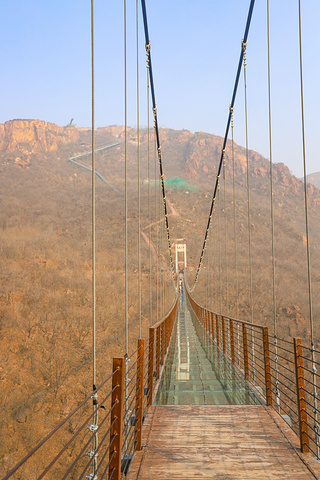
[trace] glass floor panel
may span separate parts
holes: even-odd
[[[193,323],[191,314],[185,301],[180,300],[175,336],[172,341],[156,397],[155,403],[163,405],[224,405],[228,404],[249,405],[262,403],[259,397],[244,378],[224,356],[212,341],[205,350]]]

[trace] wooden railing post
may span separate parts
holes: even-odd
[[[300,438],[300,442],[301,452],[305,453],[309,452],[308,424],[307,407],[305,389],[304,369],[303,358],[303,351],[302,340],[299,338],[294,338],[294,352],[295,356],[296,376],[297,389],[298,411],[299,422]]]
[[[143,410],[143,396],[144,392],[143,388],[144,370],[145,341],[146,340],[140,338],[138,341],[138,352],[137,371],[136,394],[136,407],[135,430],[135,450],[141,450],[142,434]]]
[[[216,333],[217,337],[216,335],[217,346],[219,346],[220,342],[219,326],[219,318],[217,313],[216,315]]]
[[[272,397],[271,371],[270,359],[269,340],[268,329],[267,327],[263,327],[263,346],[264,356],[265,376],[266,398],[268,407],[269,406],[271,406],[273,402]]]
[[[165,350],[165,330],[167,321],[168,320],[164,321],[161,327],[161,362],[162,366],[164,364]]]
[[[244,363],[245,379],[249,380],[249,369],[248,350],[248,341],[247,328],[245,324],[243,324],[243,347],[244,359]]]
[[[226,317],[222,316],[222,339],[223,349],[223,353],[226,354],[226,343],[225,326],[225,318]]]
[[[211,324],[212,338],[213,342],[215,340],[215,336],[214,321],[214,315],[215,314],[211,313]]]
[[[111,421],[112,427],[110,433],[110,439],[111,447],[109,453],[110,462],[109,469],[109,477],[115,480],[120,480],[121,476],[121,450],[122,442],[123,420],[124,390],[125,362],[124,357],[113,358],[113,372],[115,372],[112,379],[112,391],[113,389],[111,404],[113,408],[111,414]]]
[[[160,349],[160,344],[161,346],[160,340],[160,336],[161,326],[158,326],[156,329],[156,379],[159,379],[160,377],[160,354],[161,356]]]
[[[231,360],[234,365],[235,363],[235,352],[234,335],[234,329],[233,320],[230,319],[230,346]]]
[[[148,406],[152,405],[153,397],[153,380],[154,358],[154,333],[155,329],[151,326],[149,329],[149,346],[148,367],[148,395],[147,402]]]

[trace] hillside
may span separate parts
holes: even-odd
[[[307,182],[308,182],[317,188],[320,188],[320,172],[315,172],[317,173],[314,173],[307,175]]]
[[[90,168],[90,130],[73,127],[62,127],[37,120],[16,120],[0,125],[0,195],[2,208],[0,212],[1,286],[0,321],[1,336],[0,355],[1,400],[0,441],[4,446],[0,460],[2,470],[9,467],[70,411],[91,387],[91,176],[89,171],[67,161],[73,154],[84,153],[77,161]],[[124,352],[124,160],[123,127],[112,126],[97,129],[96,147],[119,142],[115,147],[99,151],[96,156],[96,170],[115,187],[116,191],[97,177],[96,184],[97,226],[97,275],[98,381],[110,370],[111,357]],[[188,279],[191,284],[201,250],[221,148],[222,138],[206,133],[160,129],[165,179],[178,177],[197,189],[167,189],[171,239],[185,238],[187,243]],[[274,165],[275,234],[279,336],[299,335],[309,342],[303,188],[301,180],[292,176],[285,165]],[[269,162],[256,152],[250,151],[250,175],[254,302],[255,321],[272,327],[272,303]],[[226,155],[226,204],[221,203],[224,195],[222,181],[216,212],[220,211],[220,223],[210,235],[217,247],[214,251],[208,248],[195,293],[196,299],[205,302],[215,294],[212,308],[219,311],[220,305],[217,298],[218,250],[222,252],[222,289],[228,288],[228,306],[225,297],[223,307],[235,317],[235,289],[232,174],[231,152],[229,143]],[[130,347],[133,351],[138,337],[137,277],[138,211],[137,188],[137,147],[136,130],[129,129],[128,156],[129,214],[129,322]],[[245,150],[236,144],[235,151],[237,232],[240,298],[240,317],[249,318],[246,164]],[[147,169],[147,131],[141,131],[142,296],[143,300],[142,329],[145,338],[149,325],[149,229]],[[316,247],[320,242],[320,191],[309,184],[311,249],[315,323],[319,324],[320,305],[319,286],[320,257]],[[166,309],[172,304],[174,294],[168,266],[164,229],[158,221],[160,205],[155,203],[155,186],[151,184],[151,243],[161,245],[161,286],[166,285]],[[153,281],[152,323],[157,320],[156,282]],[[155,172],[153,144],[151,136],[151,176]],[[156,269],[155,256],[152,249],[152,274],[155,281]]]

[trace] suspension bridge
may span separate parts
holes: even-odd
[[[167,264],[170,268],[175,299],[168,312],[165,312],[165,292],[159,301],[157,322],[151,321],[147,338],[142,338],[141,288],[137,299],[139,305],[139,339],[132,352],[128,321],[128,231],[127,163],[127,118],[125,113],[124,157],[125,156],[125,339],[123,356],[113,358],[112,369],[98,385],[96,354],[95,178],[97,176],[118,192],[95,168],[95,153],[119,144],[119,142],[96,148],[94,123],[94,28],[92,3],[92,164],[91,169],[78,161],[81,153],[68,158],[69,163],[92,172],[92,297],[93,297],[92,336],[93,337],[92,391],[61,422],[14,466],[3,472],[2,480],[11,478],[87,479],[300,479],[320,478],[320,431],[319,432],[318,379],[317,366],[320,364],[320,354],[314,337],[301,58],[301,12],[299,8],[300,41],[301,107],[302,113],[307,273],[308,270],[310,341],[306,343],[306,338],[282,338],[278,335],[274,218],[273,218],[273,165],[272,166],[271,107],[269,111],[273,328],[254,321],[249,162],[248,143],[246,144],[247,184],[248,270],[249,270],[250,318],[240,319],[237,273],[235,277],[236,318],[231,317],[228,296],[232,294],[221,286],[221,256],[228,257],[225,240],[225,253],[219,241],[219,254],[216,259],[209,253],[216,242],[215,232],[222,230],[223,212],[225,212],[226,152],[230,135],[233,188],[235,184],[233,114],[242,70],[246,93],[246,49],[255,1],[250,1],[211,204],[196,272],[190,275],[186,268],[186,249],[183,262],[178,262],[178,244],[176,243],[176,261],[173,260],[173,242],[171,241],[150,44],[145,0],[141,0],[147,62],[147,92],[150,103],[150,91],[156,161],[159,169],[156,179],[160,186],[161,224],[165,228]],[[202,272],[213,261],[220,263],[220,274],[212,281]],[[202,281],[206,282],[206,298],[197,299],[197,285]],[[138,211],[139,234],[139,286],[141,282],[140,231],[140,202]],[[151,251],[159,252],[159,245],[153,245],[149,234],[148,246],[151,267]],[[234,227],[235,271],[237,272],[237,235]],[[234,222],[236,222],[236,197],[233,189]],[[139,160],[139,118],[137,128],[138,160]],[[150,165],[148,164],[148,189],[150,195]],[[140,165],[137,180],[140,201]],[[220,308],[212,308],[214,295]],[[270,99],[270,69],[268,75],[269,99]],[[158,280],[164,292],[164,281]],[[269,16],[268,16],[268,40],[269,40]],[[228,277],[228,262],[225,268]]]

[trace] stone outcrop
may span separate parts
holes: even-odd
[[[15,153],[19,155],[16,162],[19,164],[20,156],[44,152],[51,152],[56,150],[62,145],[72,142],[77,142],[79,139],[79,133],[77,128],[70,126],[64,127],[60,127],[52,123],[45,122],[40,120],[12,120],[0,125],[0,151],[5,154]]]

